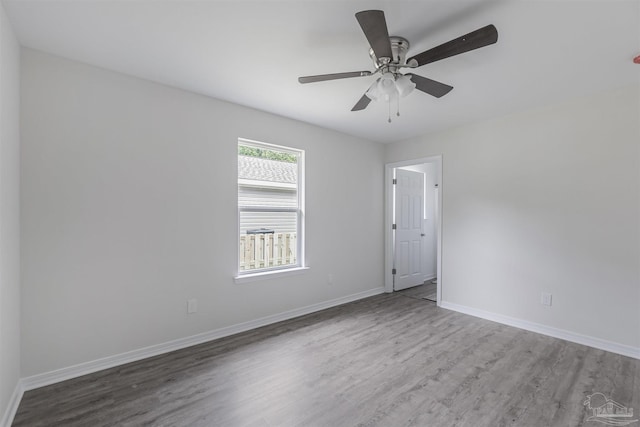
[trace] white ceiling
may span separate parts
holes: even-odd
[[[392,142],[464,123],[605,90],[639,81],[640,65],[632,64],[632,58],[640,53],[640,0],[601,0],[395,1],[174,1],[3,0],[21,45],[113,70],[381,142]],[[366,77],[302,85],[297,82],[297,76],[348,71],[373,70],[366,40],[353,14],[365,9],[384,9],[390,34],[403,36],[411,42],[410,56],[489,24],[497,26],[499,38],[496,44],[421,67],[415,73],[455,86],[454,90],[440,100],[416,91],[400,101],[401,116],[387,124],[387,104],[372,102],[364,112],[349,111],[375,78]]]

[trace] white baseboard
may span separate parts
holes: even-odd
[[[617,343],[561,329],[556,328],[541,324],[511,317],[449,302],[445,301],[441,301],[440,307],[477,317],[541,334],[588,346],[637,359],[640,359],[640,348]]]
[[[25,390],[24,390],[21,379],[16,383],[16,386],[7,406],[0,422],[0,427],[10,427],[13,422],[14,418],[23,395]]]
[[[23,378],[21,383],[24,391],[30,390],[117,366],[196,345],[242,332],[315,312],[368,297],[384,293],[384,287],[374,289],[323,302],[273,315],[191,336],[119,354],[32,376]]]

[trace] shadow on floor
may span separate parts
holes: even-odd
[[[416,299],[420,299],[431,302],[436,303],[436,298],[437,284],[432,282],[430,279],[423,284],[410,288],[399,291],[393,292],[398,295]]]

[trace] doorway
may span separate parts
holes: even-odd
[[[441,256],[442,238],[442,156],[434,156],[399,162],[389,163],[385,167],[385,292],[393,292],[435,282],[436,288],[436,304],[440,306],[442,291]]]

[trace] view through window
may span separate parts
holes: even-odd
[[[302,172],[303,152],[295,149],[250,141],[240,139],[238,145],[238,203],[239,225],[239,260],[238,267],[239,275],[255,272],[290,268],[302,266],[301,252],[302,244],[302,190],[300,185]]]

